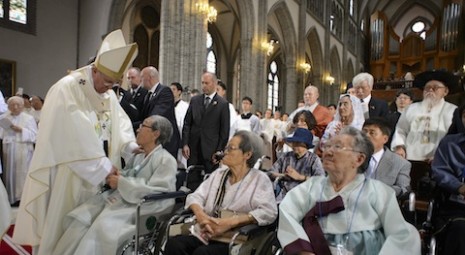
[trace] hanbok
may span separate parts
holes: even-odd
[[[121,173],[122,177],[118,180],[118,188],[93,196],[86,202],[68,213],[64,220],[64,226],[65,232],[58,242],[53,254],[61,255],[70,254],[84,254],[89,255],[114,254],[135,234],[135,216],[137,204],[143,196],[151,193],[175,191],[175,186],[177,166],[175,159],[160,145],[148,155],[142,154],[135,155],[128,163],[125,169]],[[156,201],[143,206],[142,214],[153,214],[170,212],[174,204],[174,199]]]

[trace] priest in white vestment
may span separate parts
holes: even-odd
[[[22,196],[13,238],[16,243],[33,246],[36,254],[50,255],[64,231],[63,219],[65,215],[96,193],[107,176],[121,168],[121,157],[127,159],[139,149],[136,143],[130,119],[121,107],[111,87],[120,79],[137,54],[137,44],[126,45],[121,29],[107,35],[100,48],[94,63],[74,71],[60,80],[48,91],[42,111],[41,120],[36,146]]]
[[[397,123],[391,146],[393,151],[400,155],[406,155],[407,160],[422,161],[431,161],[438,146],[440,141],[447,133],[449,128],[452,123],[453,112],[458,107],[453,104],[446,102],[444,98],[450,90],[457,86],[455,78],[452,74],[444,71],[428,71],[420,74],[415,78],[414,83],[415,86],[423,89],[423,101],[411,104],[400,117]]]
[[[161,146],[170,140],[173,132],[171,123],[162,116],[155,115],[145,119],[137,131],[137,142],[144,152],[133,156],[123,170],[107,177],[107,182],[112,189],[92,197],[86,202],[69,213],[65,219],[65,225],[66,231],[58,243],[53,253],[57,255],[76,254],[96,255],[105,254],[119,254],[126,241],[131,239],[135,232],[135,218],[136,208],[142,197],[151,193],[175,192],[177,165],[175,158]],[[142,214],[170,213],[174,202],[173,198],[149,203],[142,206]]]
[[[24,99],[18,96],[12,96],[7,102],[9,111],[4,114],[0,117],[2,121],[10,123],[11,126],[0,128],[0,137],[3,142],[4,179],[10,205],[17,204],[21,197],[28,170],[32,157],[34,149],[34,144],[36,140],[37,130],[37,125],[33,116],[23,112],[24,104]]]

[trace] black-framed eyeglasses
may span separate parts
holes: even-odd
[[[139,126],[139,128],[145,127],[148,128],[152,129],[152,127],[148,125],[141,123]]]
[[[229,145],[225,147],[224,150],[225,151],[241,150],[240,149],[239,147],[236,147]]]

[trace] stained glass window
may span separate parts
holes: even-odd
[[[17,22],[22,24],[26,24],[27,18],[27,0],[10,0],[9,13],[9,19],[14,22]]]
[[[278,106],[278,97],[279,87],[278,66],[276,62],[277,61],[272,61],[269,67],[268,81],[267,102],[267,108],[272,109],[276,109],[274,108]]]
[[[213,49],[213,41],[212,37],[210,33],[207,33],[207,39],[206,43],[207,51],[207,71],[216,74],[216,71],[217,61],[215,53]]]
[[[36,0],[0,0],[0,26],[17,31],[33,34],[35,34],[35,29],[36,15],[35,17],[36,9]]]
[[[0,0],[0,18],[4,18],[3,2],[3,1]]]

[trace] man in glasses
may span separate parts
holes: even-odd
[[[453,112],[458,107],[445,101],[444,97],[448,94],[450,89],[454,89],[457,85],[458,80],[450,73],[443,71],[427,71],[418,75],[414,81],[414,86],[423,90],[423,101],[410,105],[401,116],[397,124],[393,139],[391,144],[392,150],[401,155],[406,155],[407,160],[422,161],[426,161],[430,162],[433,158],[434,153],[441,139],[445,136],[452,121]]]

